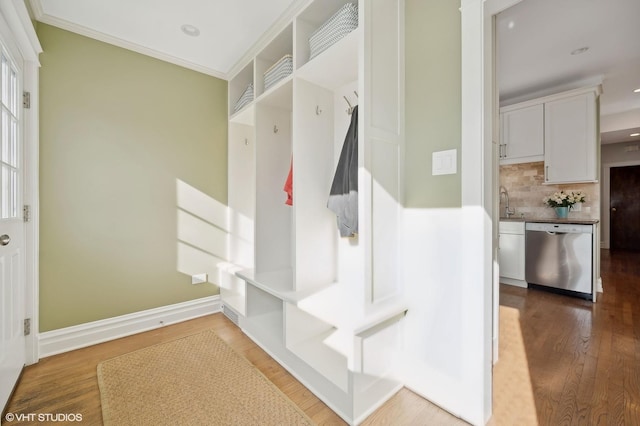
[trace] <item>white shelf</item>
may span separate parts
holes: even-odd
[[[299,68],[295,73],[296,77],[300,78],[330,90],[334,90],[358,79],[358,54],[359,41],[361,37],[361,29],[357,28],[316,57]],[[335,64],[341,64],[337,67]]]
[[[293,76],[289,75],[276,83],[275,85],[271,87],[264,93],[257,98],[255,102],[264,105],[290,110],[292,109],[292,96],[293,86],[292,82]]]
[[[288,269],[257,273],[252,269],[247,269],[236,272],[236,275],[250,284],[268,293],[277,298],[294,304],[303,299],[328,287],[330,285],[320,287],[307,289],[300,291],[294,291],[293,275],[293,271]]]
[[[230,116],[229,121],[232,123],[243,124],[253,126],[255,123],[254,109],[255,101],[253,101],[246,105],[239,111]]]
[[[355,309],[344,285],[340,283],[336,283],[324,289],[299,300],[297,304],[298,308],[331,325],[345,332],[349,332],[355,335],[362,334],[395,317],[406,314],[406,303],[395,301],[377,304],[375,310],[370,312]]]
[[[291,345],[287,345],[288,349],[345,392],[348,392],[348,377],[347,358],[342,354],[337,352],[326,344],[325,340],[330,338],[335,332],[335,330],[328,330],[323,333],[312,337],[304,341]]]

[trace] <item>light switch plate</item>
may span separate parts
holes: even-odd
[[[457,152],[456,148],[451,150],[447,150],[432,153],[432,175],[436,175],[457,174]]]

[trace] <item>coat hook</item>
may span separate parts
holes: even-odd
[[[247,138],[244,139],[244,144],[247,145],[249,145],[249,143]]]
[[[357,91],[354,90],[354,93],[357,99],[359,97]]]
[[[278,133],[279,129],[278,129],[277,125],[274,125],[273,130],[274,135],[276,133]]]
[[[343,96],[343,97],[348,105],[350,107],[346,110],[347,114],[351,115],[353,111],[353,107],[346,96]]]
[[[316,115],[321,115],[323,111],[322,111],[318,105],[316,107]]]

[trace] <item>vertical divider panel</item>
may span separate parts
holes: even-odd
[[[374,304],[401,295],[399,260],[399,234],[401,199],[400,172],[400,156],[404,134],[404,65],[404,0],[362,0],[365,10],[361,10],[365,24],[363,54],[363,69],[366,113],[363,122],[363,135],[366,154],[365,167],[368,172],[370,186],[367,190],[368,202],[366,222],[369,227],[370,264],[367,269],[371,275],[367,289],[367,303]]]
[[[229,263],[244,268],[254,268],[255,212],[255,127],[252,125],[229,122],[228,172],[228,185],[229,189],[228,202],[230,223],[229,224]],[[241,314],[245,315],[245,283],[230,270],[229,275],[229,280],[223,280],[220,289],[223,300]]]
[[[296,290],[331,284],[336,280],[336,234],[335,215],[326,207],[334,173],[333,154],[333,92],[297,78],[294,83],[294,127],[293,148],[294,170],[293,178],[294,188],[296,282]]]
[[[298,18],[295,23],[294,56],[294,69],[298,69],[303,65],[308,62],[310,54],[309,39],[310,36],[316,28],[313,24],[305,20]]]

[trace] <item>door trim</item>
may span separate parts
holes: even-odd
[[[482,404],[474,408],[473,423],[484,424],[490,419],[492,411],[492,368],[494,357],[493,349],[498,340],[498,328],[493,325],[498,320],[497,273],[497,243],[494,229],[497,214],[496,205],[496,147],[494,142],[497,104],[496,100],[495,65],[493,61],[495,32],[493,22],[494,16],[501,11],[516,4],[522,0],[461,0],[461,34],[462,138],[462,208],[471,211],[477,232],[466,249],[484,254],[480,260],[469,267],[469,279],[477,281],[479,276],[483,284],[481,294],[481,310],[477,318],[483,321],[483,337],[482,370],[477,378],[482,392]]]
[[[39,358],[38,348],[39,318],[39,207],[38,203],[39,193],[39,72],[40,64],[38,58],[39,54],[43,51],[32,23],[25,3],[21,1],[2,1],[0,5],[0,15],[6,21],[8,30],[5,34],[18,49],[22,60],[22,78],[23,90],[31,93],[31,108],[23,110],[23,203],[31,206],[31,219],[25,226],[25,318],[31,318],[31,333],[26,338],[26,364],[36,363]]]
[[[39,89],[39,63],[25,60],[23,80],[24,90],[31,92],[31,109],[24,109],[23,140],[24,170],[23,177],[24,181],[23,198],[23,203],[30,206],[30,220],[25,225],[25,293],[26,305],[25,310],[26,318],[31,318],[31,333],[26,339],[26,361],[28,365],[38,362],[39,358],[38,342],[39,326]]]
[[[602,164],[602,189],[601,212],[602,227],[601,228],[601,248],[606,249],[610,249],[610,169],[613,167],[640,166],[640,160],[635,160],[633,161],[606,163]]]

